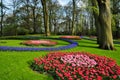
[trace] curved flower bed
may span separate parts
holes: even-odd
[[[38,46],[39,45],[43,45],[52,46],[57,44],[57,42],[49,40],[28,40],[23,42],[20,44],[29,45],[34,45]]]
[[[59,38],[71,39],[81,39],[81,37],[79,36],[62,36]]]
[[[75,52],[67,53],[67,55],[64,51],[64,53],[60,52],[54,52],[52,53],[51,53],[44,57],[36,58],[34,60],[33,64],[31,66],[34,70],[38,71],[44,73],[42,72],[47,72],[51,74],[55,79],[56,80],[120,80],[120,66],[117,65],[115,61],[110,58],[103,57],[101,56],[93,55],[88,53],[82,52]]]
[[[25,47],[12,47],[4,46],[0,46],[0,50],[5,51],[51,51],[64,50],[76,47],[77,45],[78,47],[78,43],[74,41],[66,39],[62,39],[56,38],[56,40],[61,40],[71,43],[69,45],[57,47],[41,48],[37,48]]]

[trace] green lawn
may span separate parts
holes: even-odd
[[[40,74],[31,70],[31,68],[29,66],[29,61],[33,60],[36,57],[43,56],[49,53],[50,52],[44,51],[31,52],[29,51],[22,52],[8,51],[1,51],[0,54],[0,80],[52,80],[52,77],[48,75],[42,74]],[[117,50],[115,51],[102,50],[98,48],[97,47],[96,41],[94,41],[82,39],[83,40],[75,40],[79,43],[78,47],[71,49],[67,50],[63,50],[61,51],[71,52],[76,51],[80,51],[89,52],[93,54],[97,54],[103,56],[105,56],[115,59],[118,65],[119,64],[120,66],[120,44],[115,44],[115,46]],[[18,42],[16,41],[14,41],[14,44],[8,43],[10,42],[6,43],[8,45],[15,46],[16,42],[17,44],[19,41],[18,39]],[[59,44],[62,43],[61,45],[68,44],[68,43],[61,41],[59,41]],[[0,41],[2,41],[1,39]],[[0,44],[1,46],[1,42]]]
[[[39,45],[40,46],[27,46],[19,43],[25,42],[23,41],[27,41],[25,40],[0,40],[0,46],[8,46],[17,47],[15,46],[20,47],[40,47],[41,48],[46,47],[48,46]],[[60,40],[53,40],[51,41],[57,42],[57,45],[51,47],[56,47],[68,45],[70,43]],[[40,40],[44,40],[46,39],[42,39]],[[48,39],[50,40],[52,39]],[[48,48],[49,47],[50,47],[49,45]]]

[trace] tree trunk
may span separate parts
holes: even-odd
[[[43,8],[44,23],[45,31],[46,36],[49,36],[50,35],[49,22],[48,10],[47,9],[46,0],[41,0]]]
[[[34,34],[37,33],[36,28],[36,18],[35,11],[35,7],[34,5],[33,12],[33,32]]]
[[[75,0],[73,0],[73,7],[72,20],[72,35],[76,34],[75,33],[75,12],[76,14],[75,5]]]
[[[29,0],[25,0],[27,1],[24,3],[26,6],[26,10],[25,8],[26,12],[27,15],[25,20],[26,24],[25,25],[27,29],[31,32],[30,26],[31,28],[30,21],[30,9],[29,11],[30,1]]]
[[[69,19],[69,24],[68,29],[70,35],[71,32],[71,19]]]
[[[3,36],[3,2],[2,1],[4,0],[1,0],[1,19],[0,28],[1,26],[0,36]]]
[[[52,11],[53,7],[52,9],[52,4],[51,0],[49,0],[49,28],[51,33],[52,29]]]
[[[14,6],[13,15],[13,24],[15,31],[15,36],[17,36],[17,31],[16,18],[15,8]]]
[[[110,4],[110,0],[103,0],[105,1],[101,0],[96,0],[98,1],[99,11],[99,19],[101,30],[100,43],[99,44],[100,48],[104,49],[113,50],[114,49],[113,40],[111,26],[111,17]]]
[[[95,20],[95,24],[97,35],[97,43],[99,44],[100,41],[101,31],[99,20],[99,11],[97,11],[98,5],[96,0],[92,0],[91,3],[92,1],[93,11],[93,15]]]
[[[50,33],[52,30],[51,31],[52,28],[52,16],[51,18],[52,14],[52,13],[50,9],[49,18],[49,23]]]

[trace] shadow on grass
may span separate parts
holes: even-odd
[[[97,41],[95,39],[89,38],[82,38],[86,40]]]
[[[99,47],[97,46],[85,45],[78,45],[78,47],[82,47],[89,48],[94,48],[99,49]]]
[[[115,47],[120,47],[120,45],[115,45]]]
[[[80,41],[77,43],[81,43],[92,44],[98,44],[94,41]]]
[[[113,41],[115,45],[116,44],[120,44],[120,42],[118,41]]]
[[[97,41],[95,39],[87,38],[83,38],[83,39],[93,41]],[[120,41],[113,41],[114,44],[120,44]]]

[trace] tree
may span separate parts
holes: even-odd
[[[3,16],[4,18],[3,9],[3,0],[1,0],[0,7],[1,5],[1,30],[0,34],[2,34],[0,36],[4,35],[3,34]]]
[[[19,10],[21,12],[20,15],[23,16],[22,14],[24,13],[26,16],[24,16],[25,25],[23,26],[26,26],[27,30],[28,28],[31,33],[31,31],[30,30],[31,26],[30,22],[31,24],[30,20],[31,16],[30,15],[31,11],[32,11],[30,7],[31,7],[31,3],[30,0],[21,0],[22,4],[22,8],[21,6]],[[23,18],[22,17],[22,19],[23,19]]]
[[[0,5],[0,11],[1,9],[0,15],[1,13],[0,17],[1,17],[0,25],[1,29],[0,27],[1,30],[0,31],[0,36],[3,36],[3,20],[6,13],[5,9],[9,9],[3,4],[3,0],[1,0]]]
[[[99,9],[99,20],[101,29],[100,27],[101,31],[101,33],[99,47],[103,49],[107,49],[112,50],[114,49],[113,40],[111,26],[111,17],[110,4],[110,0],[97,0]]]
[[[38,1],[39,0],[32,0],[33,5],[32,6],[33,19],[33,33],[37,33],[36,29],[37,31],[37,26],[36,28],[37,24],[36,26],[37,19],[37,15],[36,17],[37,13],[36,14],[37,10],[36,12]]]
[[[101,31],[100,27],[99,18],[99,13],[97,0],[92,0],[91,3],[92,3],[92,7],[93,15],[95,20],[95,24],[97,35],[97,42],[99,45],[101,33],[100,29]]]
[[[65,19],[66,23],[66,28],[65,32],[68,34],[72,34],[71,28],[72,30],[71,26],[72,28],[72,26],[71,22],[72,23],[71,15],[72,17],[72,12],[71,7],[72,9],[71,2],[70,2],[65,6],[64,7],[65,13],[66,15],[64,19]]]
[[[19,7],[21,2],[18,0],[11,0],[12,3],[11,6],[13,8],[12,13],[13,11],[13,18],[12,16],[13,19],[12,24],[15,30],[15,35],[17,35],[17,26],[18,28],[17,21],[17,17],[16,13],[17,15],[17,10]]]
[[[58,29],[58,19],[59,21],[58,16],[59,16],[58,12],[60,8],[60,5],[59,5],[57,0],[52,1],[54,0],[49,0],[49,5],[48,3],[49,8],[48,6],[49,12],[49,26],[51,34],[53,32],[55,35],[57,33]]]
[[[73,0],[73,7],[72,20],[72,35],[76,34],[75,33],[75,19],[76,9],[75,5],[76,6],[75,0]]]
[[[111,0],[111,2],[112,8],[111,6],[112,14],[112,18],[113,16],[112,22],[113,34],[115,38],[120,38],[120,28],[119,24],[120,16],[120,0]]]
[[[47,8],[48,10],[47,5],[47,1],[45,0],[41,0],[42,6],[43,6],[43,10],[44,22],[45,32],[46,36],[49,36],[50,35],[49,22],[49,17],[48,12]]]

